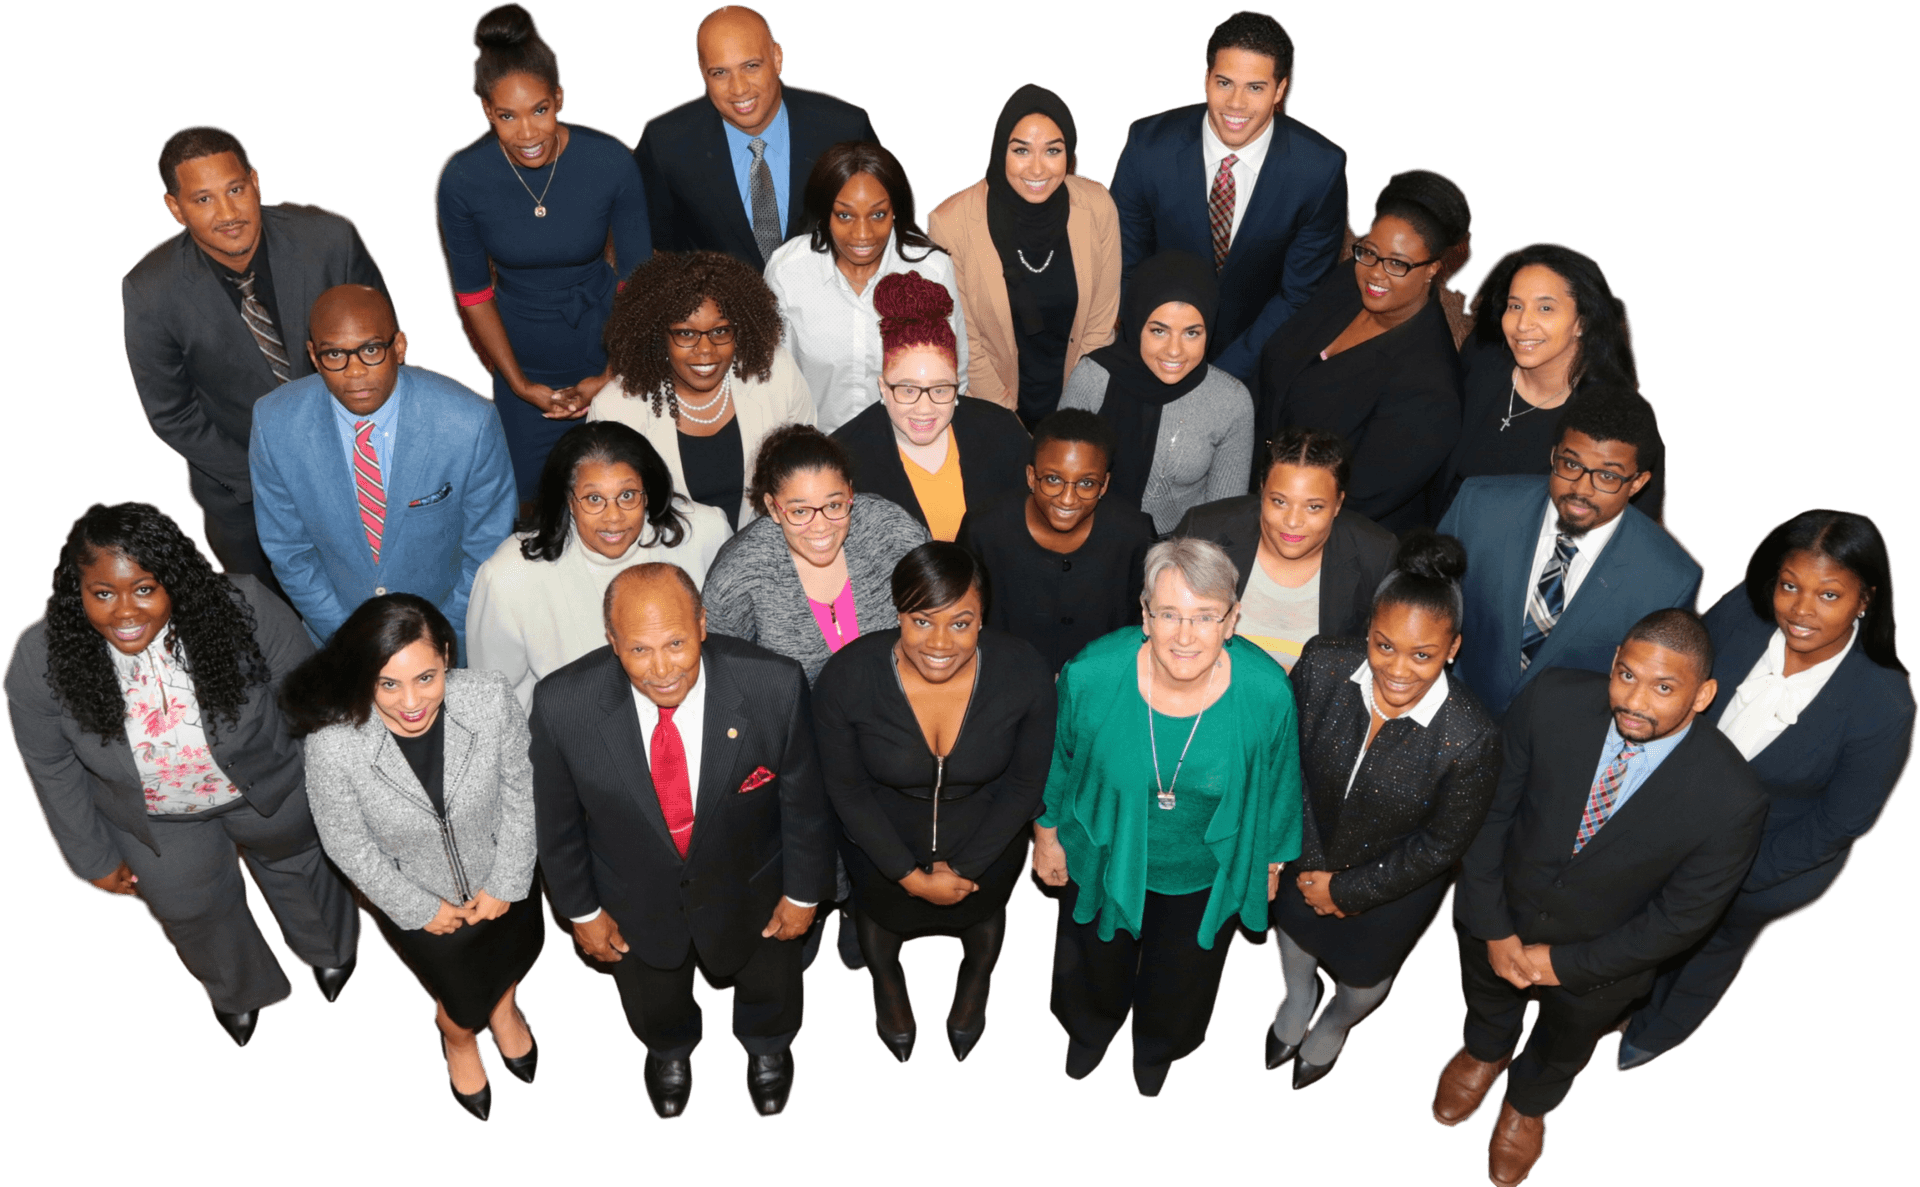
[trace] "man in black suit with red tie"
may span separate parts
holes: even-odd
[[[677,565],[654,563],[627,568],[609,586],[604,604],[609,644],[546,676],[535,689],[531,719],[538,850],[551,901],[573,924],[575,938],[587,955],[610,964],[631,1028],[648,1049],[643,1080],[659,1115],[679,1116],[691,1092],[690,1054],[702,1037],[701,1012],[692,995],[695,969],[734,989],[733,1031],[749,1055],[748,1090],[758,1112],[770,1116],[783,1110],[793,1081],[790,1045],[802,1021],[802,944],[817,903],[833,889],[835,824],[815,757],[804,672],[798,664],[740,640],[708,633],[696,586]]]
[[[1489,1151],[1490,1178],[1504,1187],[1524,1180],[1543,1148],[1544,1114],[1559,1105],[1600,1038],[1651,985],[1658,965],[1707,936],[1740,886],[1758,846],[1769,800],[1739,752],[1718,730],[1694,721],[1715,699],[1712,645],[1703,623],[1688,609],[1665,609],[1640,619],[1617,649],[1609,675],[1568,669],[1545,671],[1522,691],[1503,721],[1504,755],[1500,786],[1480,833],[1464,857],[1454,900],[1466,1008],[1465,1045],[1442,1072],[1433,1108],[1437,1121],[1453,1126],[1474,1112],[1503,1068],[1509,1077]],[[1525,1048],[1515,1057],[1528,998],[1537,995],[1541,1010]]]

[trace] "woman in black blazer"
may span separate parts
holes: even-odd
[[[1380,194],[1371,230],[1353,244],[1353,270],[1333,267],[1304,306],[1271,337],[1262,352],[1255,395],[1258,433],[1269,442],[1291,427],[1338,433],[1353,447],[1350,497],[1355,510],[1395,533],[1428,523],[1425,490],[1450,455],[1460,430],[1461,400],[1458,359],[1449,325],[1434,291],[1447,256],[1466,239],[1471,215],[1465,197],[1449,180],[1422,170],[1396,175]]]
[[[1371,617],[1374,593],[1393,565],[1395,537],[1346,505],[1351,456],[1338,434],[1291,428],[1270,443],[1259,492],[1206,504],[1189,511],[1172,534],[1177,537],[1196,536],[1220,545],[1239,571],[1240,616],[1235,633],[1259,645],[1290,670],[1308,640],[1317,635],[1355,637],[1364,634]]]
[[[1870,518],[1845,512],[1814,509],[1775,528],[1754,552],[1743,586],[1730,591],[1704,617],[1714,645],[1718,695],[1704,716],[1739,748],[1772,800],[1761,845],[1743,886],[1708,940],[1660,972],[1650,1001],[1630,1018],[1618,1056],[1622,1070],[1642,1064],[1684,1042],[1710,1014],[1733,981],[1749,949],[1767,924],[1820,898],[1845,865],[1852,842],[1871,828],[1906,765],[1916,708],[1906,670],[1897,658],[1891,571],[1884,540]]]
[[[1375,599],[1365,639],[1321,637],[1310,643],[1290,673],[1299,709],[1304,815],[1302,854],[1283,872],[1284,885],[1271,906],[1287,993],[1265,1038],[1268,1068],[1294,1058],[1293,1088],[1303,1088],[1329,1073],[1351,1028],[1378,1006],[1445,895],[1450,868],[1473,840],[1492,800],[1501,764],[1499,729],[1464,684],[1446,676],[1445,666],[1459,650],[1464,549],[1453,539],[1419,531],[1407,541]],[[1333,1000],[1308,1029],[1323,994],[1320,966],[1336,980]]]
[[[1004,940],[1007,902],[1024,867],[1029,826],[1038,811],[1051,758],[1056,710],[1052,671],[1031,646],[1012,636],[982,629],[982,572],[971,554],[953,544],[929,542],[906,554],[892,576],[900,628],[862,636],[842,648],[822,671],[812,695],[821,769],[845,834],[840,848],[853,886],[852,911],[874,984],[877,1031],[902,1063],[910,1056],[917,1032],[899,955],[904,940],[926,934],[958,935],[964,951],[946,1030],[956,1058],[964,1060],[983,1033],[991,973]]]

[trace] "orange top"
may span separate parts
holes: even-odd
[[[902,453],[901,458],[906,474],[933,539],[950,542],[955,539],[967,509],[962,482],[961,464],[957,441],[950,426],[947,431],[948,445],[947,454],[938,471],[929,472]]]

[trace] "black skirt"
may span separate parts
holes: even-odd
[[[1316,959],[1338,982],[1359,988],[1370,987],[1396,974],[1432,920],[1446,891],[1450,876],[1445,873],[1399,899],[1343,919],[1332,915],[1320,916],[1306,905],[1289,872],[1283,871],[1280,890],[1269,910],[1273,924]]]
[[[1026,865],[1026,858],[1030,829],[1018,829],[1005,849],[975,881],[981,888],[952,906],[940,906],[909,894],[899,883],[887,878],[859,847],[843,837],[840,849],[853,886],[852,907],[867,916],[886,930],[904,936],[931,934],[955,935],[1004,909]]]
[[[402,930],[377,908],[373,913],[382,932],[429,992],[457,1025],[470,1030],[483,1029],[505,991],[524,977],[540,954],[544,941],[541,899],[536,888],[495,920],[466,925],[447,935],[436,935],[421,929]]]

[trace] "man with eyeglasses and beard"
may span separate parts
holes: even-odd
[[[1438,529],[1461,540],[1468,552],[1462,651],[1456,671],[1497,719],[1536,675],[1552,667],[1607,672],[1619,637],[1633,624],[1658,609],[1694,606],[1703,571],[1660,525],[1628,504],[1664,463],[1664,450],[1653,409],[1639,394],[1623,386],[1586,391],[1566,406],[1545,475],[1478,476],[1465,482]]]

